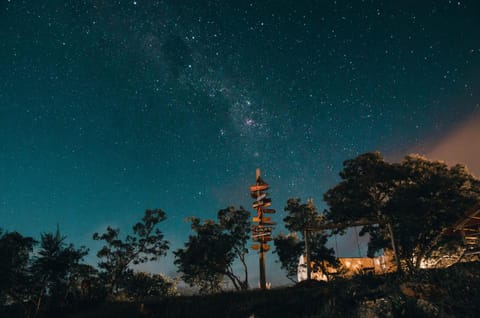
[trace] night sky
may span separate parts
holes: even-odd
[[[313,198],[321,211],[325,208],[321,195],[337,182],[343,161],[366,151],[381,151],[388,160],[398,160],[413,151],[454,162],[465,162],[474,174],[480,176],[480,1],[256,1],[54,0],[42,1],[0,0],[0,228],[39,238],[40,232],[55,231],[57,223],[70,242],[92,248],[87,260],[94,263],[99,244],[91,239],[93,232],[102,232],[110,224],[126,233],[148,208],[162,208],[169,218],[161,227],[174,250],[182,246],[189,234],[188,215],[214,219],[217,211],[230,205],[251,207],[248,188],[255,180],[255,168],[260,167],[268,184],[277,222],[284,216],[283,208],[289,197]],[[150,270],[175,275],[171,252],[168,257],[145,267]],[[341,255],[355,256],[356,245],[343,238]],[[271,253],[269,280],[283,280]],[[258,278],[257,254],[250,253],[252,283]]]

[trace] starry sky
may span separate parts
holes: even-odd
[[[162,208],[169,218],[161,227],[173,250],[182,246],[189,234],[188,216],[214,218],[218,210],[230,205],[251,207],[248,188],[255,180],[255,168],[260,167],[268,184],[277,222],[284,216],[283,208],[289,197],[313,198],[321,211],[325,208],[321,195],[337,182],[343,161],[366,151],[380,151],[390,160],[398,160],[413,151],[451,162],[465,162],[474,174],[480,176],[480,35],[480,1],[374,1],[272,1],[92,0],[72,1],[0,0],[0,228],[39,238],[40,233],[55,230],[57,223],[70,242],[92,248],[87,260],[94,263],[99,244],[91,239],[93,232],[102,232],[108,224],[127,232],[147,208]],[[167,258],[146,267],[150,270],[176,276],[171,252]],[[268,254],[271,281],[282,280],[274,255]],[[339,241],[345,257],[355,253],[356,245],[344,238]],[[250,253],[252,281],[258,278],[256,254]]]

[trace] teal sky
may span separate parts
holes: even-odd
[[[162,208],[169,218],[162,228],[173,250],[182,246],[189,234],[188,215],[212,219],[218,210],[230,205],[251,207],[248,188],[255,180],[255,168],[260,167],[265,180],[271,184],[270,195],[280,223],[288,197],[312,198],[323,211],[322,194],[337,182],[342,162],[363,152],[379,150],[394,161],[414,150],[424,153],[480,111],[480,5],[478,1],[159,1],[54,1],[2,0],[0,6],[0,228],[39,238],[40,233],[55,230],[57,224],[72,243],[91,247],[89,262],[94,262],[99,245],[91,240],[93,232],[103,231],[108,224],[127,232],[147,208]],[[166,259],[147,266],[149,270],[175,274],[171,252]],[[356,241],[350,237],[338,240],[344,256],[357,255]],[[273,255],[269,254],[271,281],[284,282]],[[252,282],[257,278],[257,254],[250,254]]]

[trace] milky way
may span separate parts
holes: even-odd
[[[94,263],[97,246],[90,237],[110,224],[126,231],[148,208],[163,208],[169,217],[163,229],[174,250],[182,245],[189,235],[188,215],[212,219],[217,211],[229,205],[251,207],[247,188],[253,181],[258,166],[269,183],[277,221],[281,222],[284,204],[289,197],[313,198],[322,211],[325,207],[321,195],[336,182],[343,161],[364,152],[379,150],[393,161],[413,151],[439,156],[448,155],[447,161],[464,161],[475,165],[479,161],[461,151],[451,153],[466,130],[471,141],[476,138],[471,119],[480,111],[480,7],[478,1],[255,1],[59,1],[6,0],[0,3],[0,199],[1,228],[39,237],[40,232],[54,231],[57,223],[71,242],[92,247],[88,260]],[[149,269],[174,275],[171,253],[166,260],[149,265]],[[273,255],[268,255],[274,281],[282,279]],[[343,240],[342,255],[356,254],[356,245]],[[257,256],[251,252],[250,261],[255,267]]]

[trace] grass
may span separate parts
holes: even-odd
[[[142,303],[128,302],[109,302],[93,305],[82,305],[62,311],[43,313],[42,317],[89,318],[95,317],[110,318],[160,317],[164,318],[177,317],[283,317],[349,317],[362,315],[372,317],[477,317],[480,309],[480,262],[460,264],[445,269],[423,270],[414,275],[402,276],[395,274],[380,276],[357,276],[351,279],[338,279],[329,283],[313,282],[303,282],[295,286],[264,291],[256,290],[241,292],[228,292],[204,296],[200,295],[171,297]],[[13,315],[4,317],[21,317]]]

